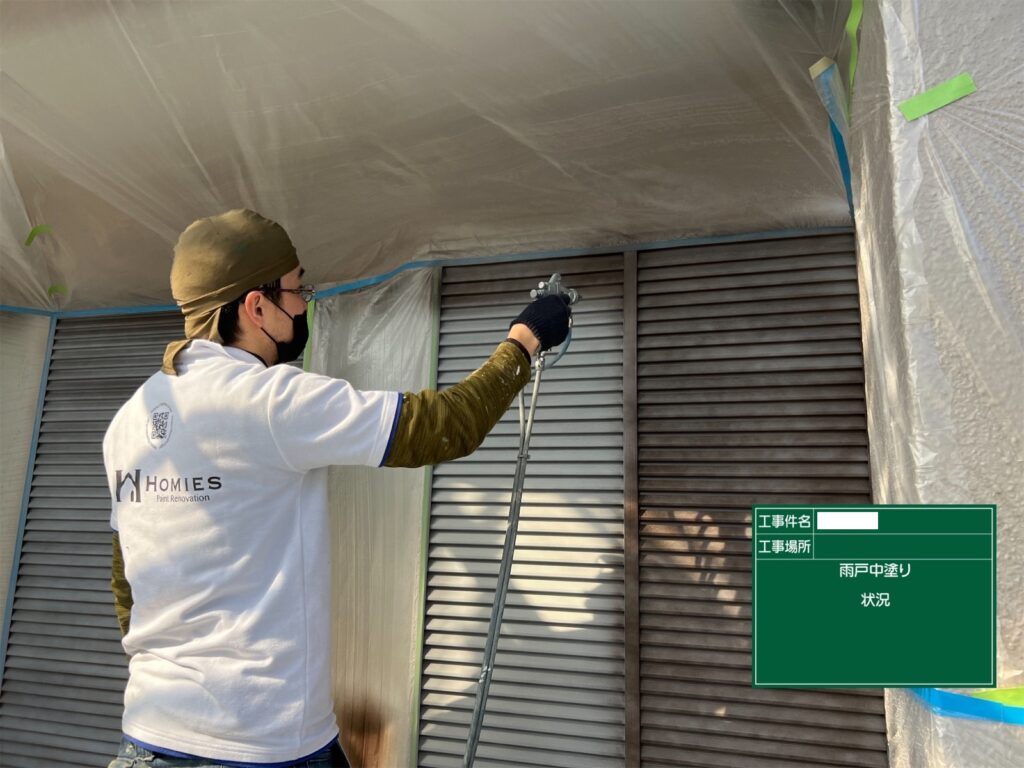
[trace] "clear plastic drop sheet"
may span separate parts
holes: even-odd
[[[353,467],[335,467],[330,470],[329,500],[332,516],[334,609],[334,683],[336,711],[344,745],[354,766],[403,766],[415,764],[413,720],[418,698],[421,555],[425,470]],[[360,389],[416,391],[429,387],[433,356],[434,278],[433,270],[412,270],[376,287],[336,296],[316,303],[311,370],[345,379]]]
[[[42,265],[52,259],[52,250],[50,240],[24,245],[32,229],[27,210],[16,181],[4,137],[0,133],[0,286],[3,286],[0,303],[4,303],[6,296],[23,305],[40,308],[48,306],[46,269]],[[3,72],[0,70],[0,93],[3,89]],[[0,99],[0,115],[4,106]]]
[[[418,259],[608,247],[692,236],[849,225],[848,209],[823,111],[806,69],[822,56],[839,57],[848,3],[829,0],[708,0],[681,2],[515,2],[279,0],[205,2],[94,0],[5,0],[0,6],[0,125],[5,151],[0,304],[48,307],[47,288],[63,285],[59,309],[167,304],[172,245],[193,219],[248,206],[285,225],[313,282],[345,282],[383,273]],[[29,226],[50,224],[50,234],[25,248]]]
[[[1024,35],[1024,6],[1014,0],[992,0],[981,5],[948,0],[877,0],[866,3],[852,113],[851,146],[859,252],[867,401],[875,502],[898,504],[996,503],[997,507],[997,681],[1000,688],[1024,685],[1024,376],[1024,114],[1019,96],[1024,88],[1024,64],[1016,52]],[[892,768],[1007,768],[1024,764],[1020,727],[940,716],[906,692],[893,689],[886,694]],[[979,91],[910,123],[897,108],[900,103],[964,72],[971,74]]]
[[[909,691],[900,689],[888,689],[886,695],[887,720],[889,733],[890,768],[1019,768],[1024,757],[1024,726],[979,719],[936,714],[925,702]]]

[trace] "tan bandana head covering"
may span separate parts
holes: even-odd
[[[185,318],[185,339],[169,344],[164,354],[162,372],[175,376],[174,358],[193,339],[206,339],[222,343],[217,328],[221,308],[240,297],[245,291],[273,281],[299,266],[296,250],[284,229],[278,224],[250,210],[240,209],[196,221],[183,232],[175,247],[170,279],[173,297],[180,307]]]

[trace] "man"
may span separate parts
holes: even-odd
[[[121,750],[109,768],[136,766],[346,766],[333,711],[330,665],[329,550],[326,467],[343,464],[413,467],[455,459],[476,449],[529,378],[532,354],[563,342],[571,315],[565,301],[553,296],[531,303],[510,327],[509,337],[477,371],[444,392],[405,393],[357,390],[344,381],[281,365],[299,357],[306,342],[305,306],[312,294],[285,229],[251,211],[237,210],[193,223],[177,241],[171,273],[172,292],[185,317],[186,339],[168,345],[162,369],[143,384],[115,416],[104,438],[104,459],[111,492],[114,559],[112,584],[129,664]]]

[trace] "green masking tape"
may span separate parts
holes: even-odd
[[[31,229],[25,241],[25,246],[30,246],[36,237],[37,235],[50,232],[50,226],[45,224],[40,224]]]
[[[1002,703],[1002,704],[1017,707],[1024,707],[1024,687],[1015,687],[1017,688],[998,689],[983,691],[977,691],[970,694],[974,697]]]
[[[847,90],[848,106],[848,114],[852,105],[854,80],[859,56],[858,33],[863,14],[863,0],[852,0],[850,12],[845,27],[846,34],[850,41],[850,56],[848,68],[848,86]]]
[[[65,286],[56,284],[49,287],[47,291],[48,296],[52,297],[57,294],[67,294],[67,290]]]
[[[922,93],[903,102],[898,107],[908,121],[913,121],[975,92],[977,88],[969,73],[963,73]]]

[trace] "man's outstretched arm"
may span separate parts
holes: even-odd
[[[512,324],[509,335],[482,366],[457,384],[441,392],[430,390],[404,394],[398,423],[390,452],[383,465],[391,467],[417,467],[458,459],[475,451],[508,408],[515,396],[530,379],[531,354],[560,344],[566,338],[571,313],[566,301],[559,297],[551,296],[531,303]]]

